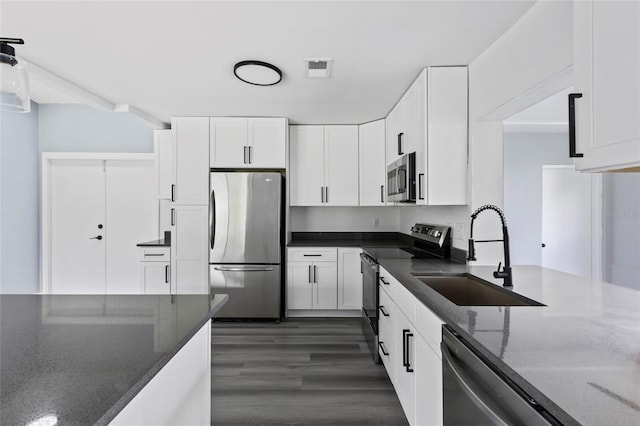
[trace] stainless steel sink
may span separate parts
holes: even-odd
[[[415,277],[458,306],[546,306],[538,302],[507,290],[468,274],[463,274],[459,275],[417,276]]]

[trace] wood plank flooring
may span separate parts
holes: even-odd
[[[359,318],[288,319],[279,324],[254,322],[214,322],[212,332],[212,425],[406,425],[407,421],[383,366],[374,364],[365,342]]]

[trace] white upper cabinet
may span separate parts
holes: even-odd
[[[575,100],[576,124],[576,151],[584,156],[575,160],[576,170],[601,171],[640,167],[640,3],[635,1],[576,1],[574,5],[574,60],[575,92],[583,95]]]
[[[358,126],[351,125],[324,126],[325,162],[325,205],[336,206],[357,206],[359,189],[358,180]]]
[[[384,206],[386,202],[386,168],[385,145],[385,120],[384,119],[364,124],[359,126],[359,206]]]
[[[215,117],[211,119],[210,160],[210,166],[214,168],[285,168],[286,162],[286,142],[287,120],[283,118],[255,118]]]
[[[418,144],[416,164],[417,204],[438,205],[466,205],[466,189],[468,149],[468,76],[466,67],[429,67],[419,78],[418,91],[419,134],[421,138]]]
[[[174,118],[172,127],[175,131],[176,143],[175,156],[175,172],[174,203],[182,205],[208,205],[208,183],[209,167],[207,159],[209,158],[209,118],[195,117]]]
[[[358,126],[346,126],[290,126],[290,205],[295,206],[358,206]]]
[[[324,204],[324,126],[302,126],[292,125],[290,129],[290,202],[291,206],[319,206]]]
[[[385,120],[386,131],[386,163],[389,164],[399,159],[401,150],[401,144],[402,135],[400,135],[398,123],[399,110],[396,108],[390,111]]]

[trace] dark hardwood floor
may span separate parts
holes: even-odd
[[[374,364],[366,346],[359,318],[288,319],[279,324],[254,322],[214,322],[212,332],[212,424],[217,425],[406,425],[407,422],[397,397],[382,365]]]

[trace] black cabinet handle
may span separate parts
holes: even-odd
[[[402,147],[402,143],[404,138],[404,134],[402,131],[400,134],[399,132],[397,137],[398,141],[398,155],[402,155],[403,154]]]
[[[324,194],[324,188],[325,187],[321,186],[321,203],[325,203]]]
[[[243,149],[243,160],[244,164],[247,164],[247,146],[244,146]]]
[[[383,342],[381,340],[378,344],[378,345],[382,351],[382,352],[385,356],[389,356],[389,354],[385,347]]]
[[[330,202],[328,200],[328,188],[329,187],[325,186],[325,203],[326,203]]]
[[[316,265],[313,265],[313,282],[316,283],[317,283],[316,269]]]
[[[169,265],[165,265],[165,283],[169,283]]]
[[[171,187],[171,201],[174,202],[175,202],[175,184],[172,184]]]
[[[171,222],[171,226],[175,226],[175,218],[174,220],[175,214],[175,210],[173,207],[171,210],[171,216],[170,220]]]
[[[418,197],[421,201],[422,200],[424,199],[423,195],[422,184],[424,176],[422,173],[418,175]]]
[[[582,158],[584,153],[576,153],[576,134],[575,111],[575,99],[583,97],[581,93],[572,93],[568,95],[569,104],[568,108],[569,112],[569,158]]]
[[[383,284],[388,285],[389,285],[389,281],[388,283],[384,278],[385,277],[380,277],[380,280]]]
[[[321,254],[303,254],[304,257],[320,257],[323,255]]]
[[[403,335],[402,340],[403,338],[403,365],[406,369],[408,365],[408,358],[407,343],[406,334],[410,332],[410,330],[408,329],[403,329],[402,331]]]
[[[406,353],[407,351],[406,360],[406,371],[411,373],[414,372],[413,368],[411,367],[410,360],[409,338],[414,336],[413,333],[408,332],[406,335]]]
[[[313,265],[309,265],[308,268],[308,282],[311,283],[312,283],[311,272],[311,266]]]
[[[390,316],[386,311],[384,308],[385,307],[381,305],[380,307],[379,305],[379,309],[383,315],[383,316],[387,317]]]
[[[381,185],[381,203],[384,203],[384,185]]]
[[[248,161],[250,165],[252,162],[251,146],[248,146]]]

